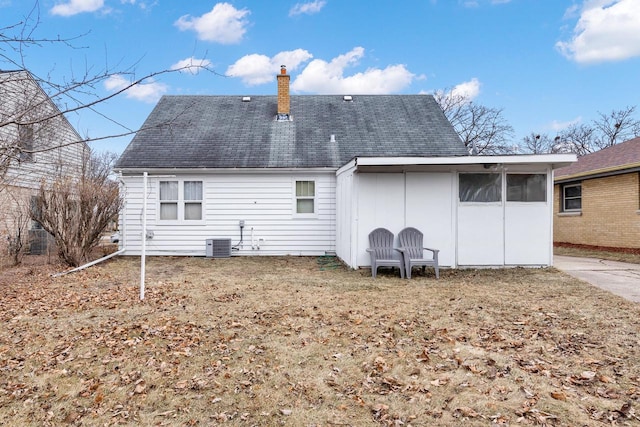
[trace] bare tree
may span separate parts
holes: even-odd
[[[56,128],[56,122],[72,114],[91,113],[102,115],[97,109],[100,105],[136,86],[165,74],[185,71],[204,70],[217,74],[204,63],[193,63],[179,68],[165,69],[148,73],[141,76],[136,72],[136,64],[124,68],[100,67],[90,63],[82,73],[72,69],[67,76],[57,79],[49,75],[38,75],[31,70],[28,63],[28,58],[36,55],[39,50],[55,47],[65,47],[71,50],[86,48],[78,45],[82,40],[84,34],[68,37],[40,37],[37,33],[40,17],[38,1],[34,1],[34,6],[22,22],[0,27],[0,69],[29,70],[29,76],[41,89],[40,94],[28,88],[24,73],[0,73],[0,185],[7,170],[34,153],[55,150],[60,147],[135,134],[139,129],[129,127],[116,121],[111,117],[102,116],[104,119],[119,126],[121,130],[109,135],[99,135],[89,138],[78,135],[74,138],[45,144],[25,144],[27,134],[21,133],[21,129],[35,129],[40,133]],[[116,76],[126,78],[128,83],[108,95],[99,95],[97,88],[109,79]],[[40,142],[48,139],[39,136],[34,139]],[[47,108],[52,100],[57,108]]]
[[[547,135],[542,134],[536,142],[535,138],[538,134],[533,133],[523,138],[521,145],[522,150],[529,153],[574,153],[580,156],[594,152],[617,144],[636,137],[640,136],[640,121],[634,117],[636,106],[611,111],[608,115],[598,112],[598,118],[593,120],[589,123],[574,124],[559,132],[551,143],[546,142]]]
[[[589,125],[583,124],[579,125],[575,124],[560,132],[555,138],[553,146],[551,148],[551,153],[574,153],[580,156],[596,151],[594,148],[595,132],[596,132],[595,128]]]
[[[593,141],[594,146],[598,149],[606,148],[634,137],[640,136],[640,121],[634,118],[635,106],[630,107],[628,106],[622,109],[612,111],[608,114],[598,113],[599,118],[593,121],[596,136]]]
[[[531,134],[524,137],[521,146],[521,150],[527,153],[536,154],[541,154],[548,153],[553,151],[553,146],[554,142],[548,134],[531,133]]]
[[[123,205],[123,200],[119,193],[119,186],[117,182],[109,178],[109,173],[117,156],[111,154],[90,156],[80,178],[61,177],[51,182],[43,181],[32,214],[33,218],[54,238],[60,259],[70,266],[77,266],[89,259],[92,249],[98,245],[101,235],[118,214]]]
[[[508,124],[501,109],[487,107],[473,102],[466,96],[458,94],[450,90],[445,91],[438,91],[433,95],[447,117],[471,154],[499,154],[512,153],[514,149],[511,143],[514,132],[512,126]]]
[[[30,199],[15,197],[15,194],[8,193],[3,196],[3,203],[10,204],[10,209],[5,208],[3,218],[4,222],[3,226],[6,231],[6,252],[12,266],[19,265],[28,248],[29,240],[29,228],[31,224],[31,209],[29,205]]]

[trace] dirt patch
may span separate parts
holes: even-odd
[[[0,423],[7,425],[288,425],[293,426],[366,425],[638,425],[638,401],[640,397],[640,307],[552,269],[473,270],[443,271],[438,281],[429,270],[407,281],[383,270],[374,281],[368,271],[351,271],[325,258],[297,257],[264,257],[220,259],[190,258],[147,258],[146,300],[139,301],[139,258],[119,258],[72,275],[52,280],[47,271],[13,271],[13,280],[2,283],[0,349]]]

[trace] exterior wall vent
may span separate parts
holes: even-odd
[[[227,258],[231,256],[231,239],[215,239],[206,239],[206,258]]]

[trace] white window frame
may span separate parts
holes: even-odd
[[[318,218],[318,183],[317,179],[313,178],[305,177],[298,177],[292,179],[292,213],[295,218]],[[314,186],[314,192],[313,196],[297,196],[297,182],[313,182]],[[313,200],[313,213],[299,213],[297,210],[298,199],[303,200]]]
[[[192,178],[176,179],[172,178],[166,179],[158,179],[157,192],[157,222],[160,224],[182,224],[186,225],[199,224],[203,224],[205,221],[205,203],[204,199],[205,187],[204,180]],[[161,200],[160,195],[160,188],[163,182],[178,182],[178,199],[174,200]],[[185,182],[200,182],[202,186],[201,200],[185,200]],[[177,203],[177,219],[161,219],[161,205],[164,203]],[[191,203],[200,203],[201,207],[201,219],[185,219],[185,205]]]
[[[582,182],[578,182],[580,183],[564,184],[561,187],[562,194],[561,192],[562,204],[562,212],[582,212],[582,201],[583,197],[582,188]],[[566,196],[566,189],[574,187],[580,187],[580,196],[578,197],[576,196],[568,198],[571,200],[580,199],[580,203],[581,207],[576,209],[567,209],[566,204],[567,197]]]

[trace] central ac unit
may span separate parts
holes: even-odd
[[[231,239],[215,239],[206,239],[206,257],[211,258],[227,258],[231,256]]]

